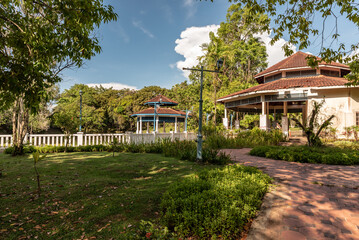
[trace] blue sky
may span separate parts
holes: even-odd
[[[227,9],[230,5],[227,0],[214,0],[216,2],[191,0],[105,0],[105,3],[113,6],[119,17],[118,21],[102,25],[96,32],[102,47],[102,52],[87,62],[85,66],[76,70],[67,70],[62,73],[63,80],[60,84],[61,90],[66,89],[77,83],[90,84],[100,84],[117,88],[129,86],[139,89],[145,86],[156,85],[168,88],[187,79],[185,73],[179,69],[183,67],[190,67],[196,63],[196,57],[201,54],[199,44],[208,41],[208,32],[216,30],[221,21],[225,21]],[[273,46],[269,46],[270,36],[266,34],[261,38],[267,45],[270,65],[284,58],[281,47],[285,40],[286,36]],[[344,37],[349,43],[351,39],[358,40],[358,29],[352,30],[353,26],[347,23],[340,18],[339,23]],[[314,54],[318,53],[318,39],[314,45],[305,50]]]

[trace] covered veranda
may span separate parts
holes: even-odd
[[[290,113],[302,113],[303,122],[307,117],[308,99],[307,93],[304,91],[294,93],[289,91],[285,92],[274,91],[272,92],[268,92],[264,94],[249,95],[243,96],[238,96],[234,99],[230,95],[229,97],[220,99],[220,100],[225,106],[225,115],[223,121],[224,125],[227,129],[229,125],[228,110],[230,110],[238,113],[251,114],[259,114],[260,118],[259,125],[261,130],[270,130],[271,128],[278,127],[271,124],[268,116],[272,113],[275,119],[279,116],[281,124],[279,124],[280,128],[282,129],[284,134],[288,135],[289,128],[288,115]]]

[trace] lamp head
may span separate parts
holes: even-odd
[[[83,95],[81,94],[83,93],[81,89],[79,92],[80,95]]]
[[[220,67],[221,69],[223,65],[223,60],[221,59],[220,58],[217,62],[217,65],[216,66],[219,71]]]

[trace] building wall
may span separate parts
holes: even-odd
[[[320,90],[316,91],[319,96],[311,98],[308,102],[308,116],[311,112],[312,108],[312,102],[314,101],[321,102],[324,98],[325,102],[321,110],[320,116],[319,118],[321,123],[326,119],[333,114],[335,115],[332,126],[333,127],[338,129],[338,138],[345,138],[345,132],[344,128],[352,126],[356,124],[356,112],[359,111],[359,89],[358,88],[354,89],[334,89]]]

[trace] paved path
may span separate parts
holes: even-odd
[[[243,164],[257,167],[275,179],[276,185],[270,193],[266,194],[260,213],[253,223],[247,238],[249,240],[264,240],[268,239],[283,240],[313,240],[332,239],[359,240],[359,166],[341,166],[314,164],[295,163],[256,157],[248,155],[249,149],[228,149],[223,151],[231,155],[233,160]]]

